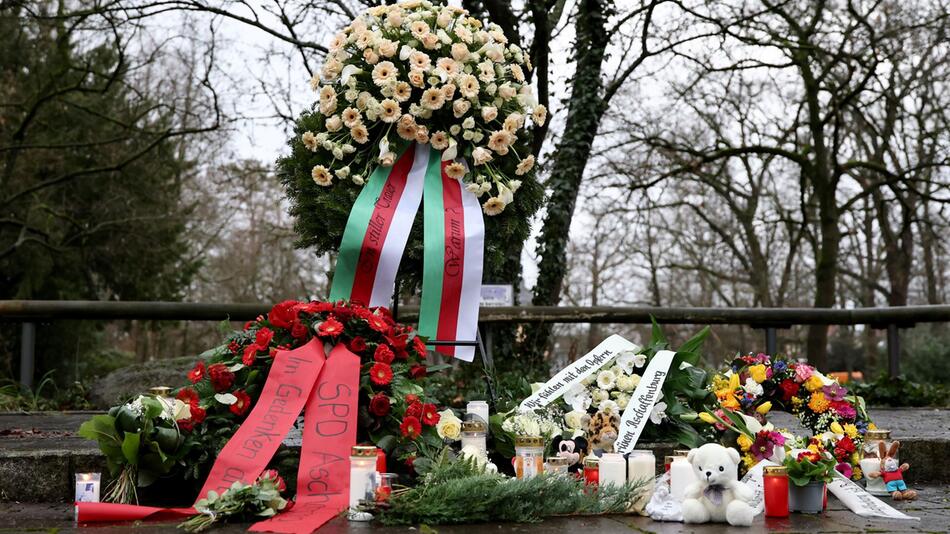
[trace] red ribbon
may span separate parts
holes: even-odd
[[[252,485],[269,462],[306,403],[304,432],[298,475],[297,501],[291,510],[254,525],[250,530],[294,534],[307,534],[320,527],[348,505],[350,447],[356,442],[357,411],[360,359],[342,344],[333,349],[329,361],[325,356],[324,347],[316,337],[308,343],[291,351],[278,351],[259,400],[251,412],[219,454],[199,495],[199,500],[211,490],[222,493],[236,481]],[[122,521],[149,519],[177,519],[195,514],[194,508],[161,508],[122,504],[76,502],[77,522]]]

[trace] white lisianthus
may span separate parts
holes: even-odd
[[[756,382],[752,377],[748,377],[745,382],[743,389],[748,393],[756,397],[761,396],[764,392],[762,385]]]
[[[639,380],[633,378],[635,375],[624,375],[617,378],[617,387],[620,391],[629,392],[634,390],[638,384]]]

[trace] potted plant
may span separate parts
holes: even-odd
[[[789,507],[790,511],[809,513],[820,513],[824,507],[825,485],[832,480],[835,464],[834,458],[826,453],[813,450],[806,450],[794,455],[790,455],[785,458],[784,464],[787,469],[789,479],[791,483],[789,487]]]

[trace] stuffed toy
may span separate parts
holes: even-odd
[[[572,473],[577,473],[582,469],[584,460],[588,452],[588,443],[586,439],[580,436],[569,439],[564,439],[560,436],[556,436],[552,443],[552,449],[557,456],[567,459],[569,463],[568,471]]]
[[[900,445],[900,441],[894,441],[888,450],[884,442],[879,442],[879,456],[881,460],[880,472],[870,472],[865,474],[870,478],[882,477],[886,488],[894,500],[914,500],[918,496],[915,490],[908,489],[903,479],[903,473],[909,469],[909,463],[899,464],[897,460],[897,456]]]
[[[603,412],[596,412],[588,421],[585,429],[586,437],[591,452],[599,455],[605,452],[613,452],[613,447],[619,435],[619,430],[620,418],[615,414],[610,414]]]
[[[726,522],[733,526],[750,526],[756,513],[749,503],[753,499],[754,493],[750,487],[738,480],[738,465],[740,461],[739,451],[718,444],[710,443],[690,451],[686,458],[693,468],[698,480],[686,488],[682,509],[684,523]]]

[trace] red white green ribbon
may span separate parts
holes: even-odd
[[[419,334],[430,339],[472,341],[476,339],[483,262],[484,226],[480,206],[475,196],[464,188],[460,181],[447,176],[444,172],[445,163],[433,156],[425,176],[424,197],[424,273],[419,324]],[[436,351],[467,361],[474,360],[474,346],[438,345]]]
[[[424,200],[424,266],[419,331],[422,336],[438,341],[474,341],[476,337],[483,261],[484,225],[481,209],[476,197],[462,186],[461,181],[446,176],[440,152],[427,145],[413,144],[403,150],[393,167],[377,167],[358,197],[348,219],[340,249],[330,294],[330,300],[346,300],[371,306],[389,306],[393,295],[395,278],[420,202]],[[438,345],[437,351],[468,361],[474,359],[474,346]]]

